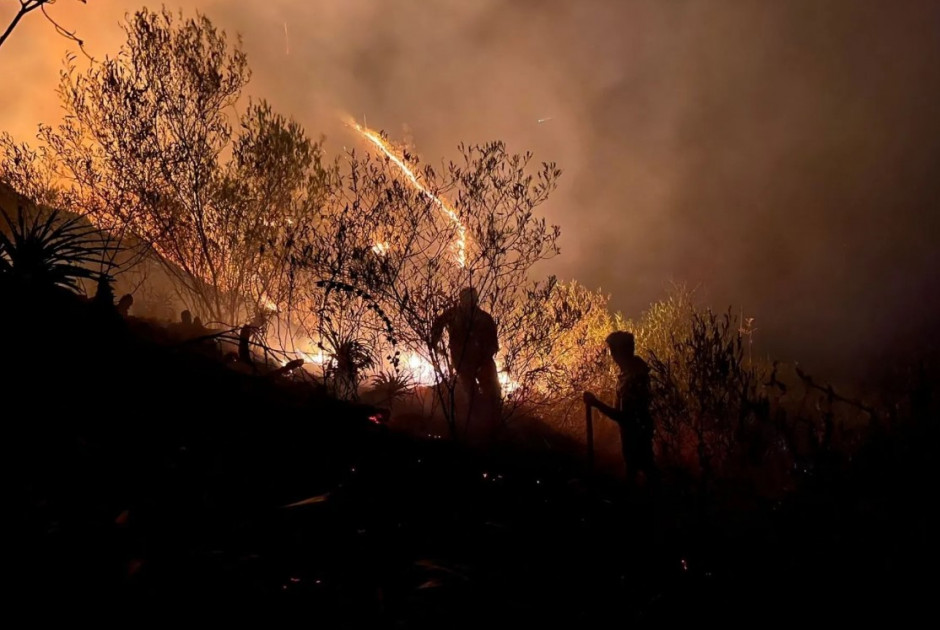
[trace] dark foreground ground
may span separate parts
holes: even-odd
[[[295,605],[318,627],[497,627],[530,623],[554,627],[573,622],[623,626],[685,623],[758,624],[789,622],[911,620],[933,608],[936,562],[932,480],[933,422],[923,422],[867,448],[839,475],[815,471],[796,493],[781,501],[736,498],[732,488],[701,492],[674,479],[658,493],[629,492],[612,480],[586,478],[577,459],[515,447],[481,455],[442,441],[421,441],[392,433],[367,419],[371,412],[254,376],[242,375],[191,352],[158,346],[117,319],[68,297],[8,295],[2,297],[2,407],[7,510],[12,525],[5,537],[7,600],[17,606],[53,608],[65,600],[83,602],[68,615],[121,602],[213,606],[224,601],[229,612],[249,602]]]

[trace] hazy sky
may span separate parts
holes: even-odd
[[[357,142],[337,123],[336,111],[346,111],[399,139],[409,137],[427,161],[450,157],[457,143],[504,139],[513,151],[533,150],[537,160],[556,161],[565,171],[560,189],[543,211],[563,228],[562,255],[548,270],[612,292],[614,306],[636,316],[674,280],[702,286],[702,296],[718,309],[733,304],[756,318],[758,348],[823,372],[857,372],[900,340],[910,344],[938,338],[933,324],[940,319],[940,257],[936,244],[940,231],[940,2],[891,0],[622,0],[176,0],[166,6],[202,10],[229,32],[241,32],[254,74],[250,93],[265,97],[337,148]],[[0,51],[0,127],[28,139],[38,122],[56,120],[58,107],[53,94],[67,42],[36,14],[29,16]],[[49,12],[84,38],[92,55],[113,54],[122,39],[118,24],[123,12],[144,6],[142,0],[60,0]],[[0,0],[0,20],[12,14],[16,2]]]

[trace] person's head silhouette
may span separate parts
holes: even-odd
[[[606,339],[607,344],[612,358],[617,365],[622,367],[635,353],[635,339],[632,333],[625,331],[617,331],[610,334]]]

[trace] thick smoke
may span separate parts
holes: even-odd
[[[343,111],[414,144],[427,160],[451,157],[456,143],[504,139],[514,151],[533,150],[537,160],[556,161],[565,171],[562,187],[544,211],[564,228],[563,255],[545,269],[612,292],[615,306],[634,316],[676,280],[702,286],[703,297],[716,308],[736,303],[756,319],[758,348],[825,372],[857,375],[870,361],[936,338],[931,326],[940,311],[938,267],[940,130],[937,101],[940,84],[940,3],[852,0],[765,2],[554,0],[288,0],[242,1],[202,0],[169,5],[202,10],[230,33],[241,32],[254,74],[251,90],[302,121],[312,133],[325,132],[334,150],[357,142],[337,121]],[[0,52],[0,127],[28,139],[37,123],[59,116],[53,89],[67,42],[35,14],[27,19]],[[121,38],[118,22],[124,12],[141,6],[140,0],[93,0],[87,5],[61,0],[50,11],[62,23],[77,30],[95,57],[114,53]]]

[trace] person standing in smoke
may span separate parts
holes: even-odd
[[[487,403],[492,404],[495,411],[501,400],[501,391],[494,357],[499,348],[495,321],[491,315],[479,307],[477,291],[470,286],[461,290],[457,304],[447,309],[433,321],[430,340],[433,348],[438,346],[445,328],[448,333],[450,358],[460,386],[472,399],[476,394],[480,394]]]
[[[609,335],[606,340],[610,355],[619,368],[616,403],[613,407],[603,404],[592,392],[584,392],[583,398],[586,406],[596,408],[619,425],[628,483],[634,483],[638,472],[643,471],[647,485],[657,482],[658,478],[653,449],[653,423],[650,411],[650,369],[643,359],[635,355],[635,338],[630,332],[618,331]]]

